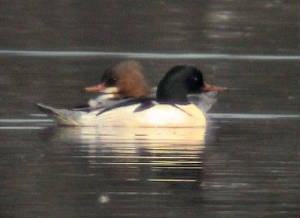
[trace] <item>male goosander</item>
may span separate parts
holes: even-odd
[[[198,69],[192,66],[176,66],[170,69],[159,83],[157,88],[156,99],[142,96],[137,98],[126,99],[116,104],[107,107],[83,109],[74,111],[75,110],[58,109],[40,104],[37,105],[44,111],[53,115],[58,124],[76,126],[120,127],[206,127],[206,120],[204,112],[188,100],[188,94],[198,94],[209,91],[220,91],[225,89],[223,88],[210,85],[204,82],[202,72]]]
[[[88,92],[97,92],[101,93],[99,96],[93,99],[89,100],[88,105],[90,107],[95,107],[104,106],[113,103],[108,100],[118,100],[126,98],[138,98],[147,96],[151,92],[143,74],[143,70],[141,65],[137,62],[132,60],[121,62],[114,66],[106,70],[103,74],[99,84],[94,86],[87,87],[84,89]]]

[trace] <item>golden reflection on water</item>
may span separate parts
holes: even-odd
[[[198,142],[204,140],[205,128],[121,128],[115,127],[111,128],[107,127],[103,128],[91,127],[57,127],[56,130],[66,136],[70,136],[75,139],[79,139],[85,141],[83,140],[88,139],[92,141],[95,140],[97,141],[99,137],[104,138],[102,139],[108,138],[118,140],[137,140],[141,139],[148,140],[162,140],[175,141],[182,140],[187,141],[188,144],[191,141],[196,141]]]
[[[155,183],[159,182],[166,183],[182,182],[191,183],[198,182],[202,167],[202,154],[205,143],[205,128],[104,128],[83,127],[79,128],[56,128],[54,138],[62,142],[74,144],[76,149],[81,152],[73,158],[78,158],[87,160],[89,167],[95,169],[112,168],[113,173],[110,174],[110,179],[122,177],[126,181],[138,181],[145,180],[151,183]]]
[[[111,147],[115,151],[119,147],[123,152],[125,148],[134,148],[143,147],[150,150],[161,149],[176,149],[178,144],[183,148],[192,151],[202,149],[205,139],[205,128],[106,128],[84,127],[79,127],[77,128],[57,128],[55,132],[55,137],[66,142],[75,142],[83,145],[88,145],[90,153],[93,153],[93,149],[107,147]]]

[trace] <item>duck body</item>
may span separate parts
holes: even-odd
[[[41,109],[49,114],[51,114],[59,125],[70,126],[85,126],[108,127],[163,127],[167,128],[174,127],[188,128],[205,126],[206,120],[205,115],[198,107],[193,104],[178,105],[176,104],[161,104],[152,100],[146,104],[144,102],[131,104],[126,106],[117,106],[108,110],[105,108],[93,109],[89,111],[85,110],[76,110],[58,109],[40,104],[38,105]]]

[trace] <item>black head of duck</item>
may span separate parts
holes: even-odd
[[[194,94],[199,93],[213,91],[221,91],[227,88],[219,87],[211,85],[205,82],[201,70],[193,66],[182,65],[178,65],[170,69],[161,80],[158,85],[156,97],[158,102],[165,103],[188,104],[188,100],[187,96],[190,94]]]

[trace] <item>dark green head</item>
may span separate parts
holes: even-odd
[[[198,69],[196,67],[183,65],[179,65],[174,67],[170,69],[159,83],[157,90],[157,101],[162,102],[168,102],[173,103],[184,104],[188,103],[187,98],[187,94],[197,93],[201,93],[205,84],[203,79],[202,72]]]

